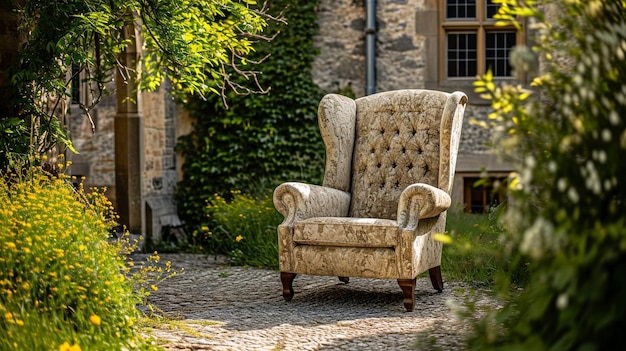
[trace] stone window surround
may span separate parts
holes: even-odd
[[[461,78],[447,79],[446,74],[446,49],[445,44],[446,30],[451,28],[458,29],[472,29],[479,30],[479,40],[483,42],[478,47],[484,48],[484,28],[476,21],[445,21],[445,15],[446,0],[426,0],[423,9],[416,11],[416,34],[426,38],[426,73],[425,82],[426,88],[447,91],[461,90],[468,95],[470,105],[489,105],[491,101],[483,99],[475,93],[473,83],[476,78]],[[526,28],[522,19],[523,30],[517,33],[517,44],[525,43],[527,39]],[[485,0],[477,0],[478,18],[483,18],[485,14]],[[478,70],[479,74],[483,74],[485,69],[484,64],[484,50],[479,55],[479,63]],[[501,77],[493,80],[507,82],[515,82],[517,78]],[[489,21],[487,28],[493,29],[495,21]],[[498,27],[500,31],[509,27]],[[520,77],[523,81],[526,77]]]

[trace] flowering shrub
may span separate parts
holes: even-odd
[[[536,93],[517,86],[495,84],[489,74],[477,82],[477,90],[492,99],[494,127],[498,133],[500,150],[518,165],[519,173],[510,182],[510,195],[514,198],[504,216],[508,227],[507,246],[512,257],[526,257],[531,274],[529,283],[521,294],[502,289],[505,307],[479,322],[477,337],[472,347],[477,350],[606,350],[625,343],[626,311],[626,217],[626,162],[620,159],[626,150],[626,18],[626,3],[622,1],[583,0],[579,1],[517,1],[504,1],[499,17],[506,20],[515,20],[517,16],[528,16],[537,33],[533,50],[541,58],[540,75],[533,80]]]
[[[208,249],[214,253],[228,254],[234,264],[243,265],[250,265],[258,267],[278,268],[278,259],[277,236],[276,228],[282,220],[282,216],[274,209],[271,196],[267,195],[257,198],[244,194],[239,191],[231,191],[232,200],[227,200],[216,194],[207,207],[209,224],[202,226]]]
[[[95,191],[86,196],[81,190],[76,191],[61,175],[57,178],[36,169],[25,176],[14,174],[3,174],[0,178],[0,294],[0,350],[132,350],[153,348],[148,342],[140,338],[135,325],[139,313],[135,305],[141,300],[124,274],[126,266],[121,245],[109,242],[111,204],[102,193]]]

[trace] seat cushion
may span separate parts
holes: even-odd
[[[382,219],[339,217],[316,217],[300,221],[294,223],[294,242],[298,245],[339,246],[356,247],[391,248],[397,245],[399,230],[398,224],[396,220]]]
[[[294,263],[294,268],[293,272],[298,274],[321,275],[329,275],[351,277],[380,278],[391,278],[395,279],[402,278],[414,278],[410,274],[407,276],[403,276],[398,272],[397,257],[395,250],[391,248],[340,247],[326,246],[299,245],[295,247],[293,251]]]

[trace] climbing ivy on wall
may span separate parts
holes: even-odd
[[[231,190],[239,190],[248,194],[260,194],[272,189],[282,181],[293,180],[320,182],[324,165],[324,149],[317,123],[317,107],[322,94],[312,80],[310,67],[316,52],[313,46],[313,36],[317,33],[316,10],[317,1],[295,3],[287,0],[271,0],[269,4],[269,13],[278,13],[282,11],[287,23],[272,23],[263,33],[269,36],[279,33],[273,41],[255,43],[256,60],[266,59],[256,67],[263,73],[258,76],[261,86],[271,89],[265,94],[242,96],[230,91],[226,96],[227,110],[220,96],[208,96],[206,101],[196,100],[187,105],[195,124],[193,132],[181,138],[178,147],[186,159],[183,166],[184,178],[177,188],[179,214],[187,224],[189,232],[193,231],[204,218],[207,201],[215,194],[228,197]]]

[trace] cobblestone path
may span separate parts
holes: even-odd
[[[290,303],[282,299],[279,273],[275,271],[240,267],[230,267],[219,261],[202,255],[178,254],[161,254],[161,262],[171,261],[174,269],[184,268],[184,272],[161,283],[158,291],[150,295],[149,302],[167,316],[166,322],[153,329],[151,334],[168,350],[463,350],[462,335],[468,331],[464,323],[458,321],[447,306],[451,303],[461,304],[468,289],[457,283],[446,283],[443,293],[435,293],[428,278],[417,279],[415,312],[406,312],[403,306],[401,291],[395,280],[386,280],[351,278],[349,285],[342,283],[335,277],[297,276],[294,282],[295,297]]]

